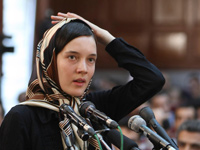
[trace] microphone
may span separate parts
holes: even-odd
[[[104,133],[104,136],[107,137],[108,140],[118,148],[120,149],[121,147],[120,148],[121,144],[121,136],[120,132],[115,129],[113,129],[109,130],[110,131]],[[124,150],[140,150],[138,147],[138,146],[135,142],[124,135],[123,136]]]
[[[79,110],[80,114],[84,117],[88,117],[90,118],[92,116],[96,117],[101,121],[105,123],[106,123],[107,126],[111,128],[117,128],[119,126],[117,122],[113,120],[109,117],[107,116],[102,112],[101,112],[95,108],[95,106],[92,102],[88,101],[86,101],[80,104],[82,105],[79,106]]]
[[[164,148],[166,148],[170,150],[175,150],[170,144],[170,143],[154,132],[149,128],[146,126],[146,122],[138,115],[134,115],[136,116],[132,116],[129,120],[128,123],[128,127],[134,131],[138,133],[142,132],[140,131],[144,132],[147,137],[151,139],[155,142],[162,146]]]
[[[174,141],[170,138],[166,132],[160,125],[157,121],[153,112],[150,107],[145,107],[141,109],[139,113],[139,114],[147,123],[147,124],[151,125],[156,132],[162,137],[166,140],[174,147],[177,149],[178,149],[178,148]]]
[[[78,114],[75,113],[71,106],[70,106],[66,104],[62,104],[60,107],[60,109],[63,113],[68,115],[73,122],[77,127],[82,129],[89,133],[91,136],[94,136],[96,133],[94,129],[90,126],[89,126],[85,120],[81,118]]]

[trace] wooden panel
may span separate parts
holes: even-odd
[[[200,66],[196,64],[200,62],[200,43],[199,45],[200,37],[200,0],[122,0],[89,0],[85,1],[81,0],[59,0],[59,2],[52,0],[43,0],[46,6],[38,6],[39,10],[41,16],[36,16],[41,18],[43,12],[45,12],[45,8],[49,7],[53,9],[55,15],[58,11],[65,12],[74,12],[84,17],[92,22],[109,31],[116,37],[123,37],[127,42],[141,50],[153,63],[161,68],[200,68]],[[117,68],[114,60],[104,51],[103,47],[98,46],[98,61],[97,67],[104,69]],[[39,0],[37,5],[42,5]]]
[[[90,17],[86,19],[90,19],[95,20],[96,16],[96,13],[93,13],[98,10],[98,0],[87,0],[87,2],[80,0],[60,0],[60,2],[59,3],[53,0],[51,2],[50,0],[50,5],[51,5],[55,12],[55,14],[58,12],[65,12],[63,13],[71,12],[76,13],[84,17]],[[64,7],[60,7],[60,4],[64,5],[62,6]]]
[[[179,62],[185,59],[187,51],[186,52],[187,46],[187,35],[183,32],[171,32],[167,33],[157,33],[153,35],[153,39],[152,43],[153,47],[153,58],[161,63],[172,62]]]
[[[115,60],[107,53],[102,45],[98,44],[97,47],[97,54],[98,56],[96,64],[96,68],[99,69],[104,69],[113,68],[117,69],[117,64]]]
[[[194,56],[197,57],[199,60],[200,58],[200,31],[198,31],[197,33],[196,31],[196,36],[194,40],[194,53],[195,51]]]
[[[184,19],[184,0],[153,0],[153,12],[152,16],[153,18],[153,22],[156,24],[170,25],[179,24],[183,23]]]
[[[60,0],[59,4],[57,1],[51,0],[49,1],[51,6],[54,11],[55,15],[58,12],[62,12],[66,13],[69,12],[78,13],[76,14],[80,15],[88,20],[101,26],[104,28],[109,28],[109,23],[110,23],[109,19],[110,19],[109,15],[110,10],[108,1],[106,0],[89,0],[85,1],[81,0]],[[61,5],[62,3],[62,7]],[[106,21],[106,25],[105,23]]]
[[[150,1],[142,0],[122,0],[124,1],[119,0],[115,0],[112,4],[113,6],[111,12],[113,17],[112,18],[115,23],[122,24],[128,24],[132,23],[143,24],[147,22],[148,22],[150,13]]]
[[[131,45],[137,48],[138,49],[146,56],[148,55],[149,43],[149,34],[145,32],[135,32],[130,34],[119,33],[119,36],[122,37],[124,37],[122,38]]]
[[[122,37],[126,42],[140,50],[144,55],[148,57],[149,39],[149,34],[148,34],[144,32],[136,32],[132,34],[122,33],[121,32],[116,34],[117,37]],[[98,55],[97,64],[97,68],[117,68],[117,64],[111,56],[99,45],[98,46]]]
[[[195,0],[194,2],[195,8],[194,6],[195,10],[193,11],[195,11],[194,16],[195,14],[196,19],[195,17],[196,21],[196,22],[199,26],[200,24],[200,0]]]

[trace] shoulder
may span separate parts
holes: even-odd
[[[12,109],[8,112],[11,113],[19,113],[30,112],[31,111],[31,107],[30,107],[26,105],[21,105],[19,104],[15,106],[11,108]]]
[[[48,122],[52,117],[55,118],[55,117],[57,118],[56,112],[52,110],[47,109],[42,107],[31,106],[25,105],[19,105],[21,104],[17,105],[11,108],[11,110],[6,114],[5,119],[7,118],[11,119],[13,118],[18,120],[22,120],[26,122],[30,122],[32,120],[38,120],[38,119],[42,122]]]
[[[31,108],[30,108],[27,106],[19,105],[15,105],[17,106],[12,107],[8,113],[5,116],[0,128],[0,133],[1,135],[14,133],[19,134],[19,132],[23,132],[28,130],[30,128],[32,120],[30,116],[31,116],[32,112]]]
[[[35,115],[34,114],[33,108],[30,107],[25,105],[17,105],[13,107],[12,107],[8,113],[6,115],[4,119],[6,121],[12,122],[16,121],[17,122],[21,122],[21,123],[25,121],[26,123],[26,121],[30,121],[31,116]]]
[[[34,114],[47,113],[53,111],[53,112],[55,111],[42,107],[36,106],[32,106],[21,104],[19,104],[11,108],[11,110],[7,113],[10,114],[18,114],[24,116]]]
[[[15,115],[26,116],[31,114],[32,112],[33,114],[33,108],[29,106],[23,105],[17,105],[13,107],[12,107],[8,113],[6,114],[9,115]]]
[[[6,115],[3,121],[3,123],[10,124],[14,123],[17,124],[17,123],[22,125],[23,127],[23,123],[25,125],[29,125],[33,124],[35,125],[39,124],[40,125],[42,124],[51,122],[51,120],[58,120],[58,116],[57,112],[41,107],[30,106],[24,105],[17,105],[11,108],[11,109]]]

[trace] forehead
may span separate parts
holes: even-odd
[[[187,116],[194,116],[195,115],[195,111],[194,108],[190,107],[179,107],[181,108],[177,108],[175,113],[177,113],[175,114],[180,116],[181,115],[186,117]]]
[[[67,44],[65,46],[63,49],[63,51],[67,52],[68,51],[76,51],[80,53],[95,53],[96,55],[96,50],[97,48],[95,40],[93,36],[81,36],[79,37],[78,37],[74,39]]]
[[[199,144],[200,146],[200,132],[191,132],[187,131],[183,130],[185,131],[181,131],[178,136],[178,142],[182,142],[186,144]]]

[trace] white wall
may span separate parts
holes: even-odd
[[[3,56],[2,70],[3,74],[2,78],[1,91],[2,95],[1,96],[4,109],[7,114],[10,108],[18,103],[18,97],[21,92],[26,91],[27,86],[31,72],[31,67],[33,47],[34,35],[35,16],[36,10],[36,0],[3,0],[3,32],[5,35],[12,36],[12,39],[5,40],[4,43],[5,46],[14,46],[14,53],[4,53]]]

